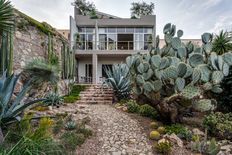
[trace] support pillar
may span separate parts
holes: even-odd
[[[92,83],[95,84],[99,83],[98,82],[98,74],[97,76],[98,70],[97,72],[98,64],[98,58],[97,54],[93,54],[92,57],[92,61],[93,71],[92,69],[93,74],[92,72],[93,76]]]

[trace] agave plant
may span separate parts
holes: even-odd
[[[30,88],[30,81],[26,84],[24,86],[17,96],[14,98],[13,99],[13,94],[18,80],[20,75],[15,75],[13,74],[7,78],[6,73],[5,71],[4,73],[0,79],[0,143],[3,142],[3,135],[1,129],[7,125],[8,125],[17,121],[20,121],[22,117],[23,113],[24,110],[30,106],[36,103],[43,101],[43,99],[39,99],[34,101],[28,102],[30,103],[25,103],[22,101],[25,96],[25,95]]]
[[[128,76],[129,74],[129,68],[124,64],[116,64],[114,65],[113,66],[111,71],[111,69],[106,67],[104,68],[106,73],[108,77],[105,82],[106,84],[114,90],[114,93],[119,100],[124,99],[125,99],[129,98],[131,89],[130,85],[130,81]]]
[[[213,51],[220,55],[230,51],[232,51],[232,37],[228,35],[230,34],[227,32],[221,31],[219,35],[216,35],[216,36],[213,41]]]
[[[61,106],[59,105],[63,104],[63,96],[62,98],[59,94],[52,92],[50,93],[44,98],[48,99],[43,102],[48,106]]]

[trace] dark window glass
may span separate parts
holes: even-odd
[[[116,28],[108,28],[108,32],[111,33],[116,33]]]
[[[136,28],[135,31],[137,33],[143,33],[143,28]]]
[[[117,32],[120,33],[124,33],[125,32],[125,28],[117,28]]]
[[[152,35],[150,34],[145,34],[144,37],[144,50],[146,50],[150,47],[152,46],[152,40],[153,42],[152,37]]]
[[[126,32],[130,33],[134,33],[134,28],[126,28]]]
[[[93,49],[93,35],[91,34],[86,35],[88,36],[87,41],[87,48],[88,50]]]
[[[79,26],[78,31],[79,32],[86,32],[85,28],[80,28]]]
[[[93,33],[93,30],[95,29],[91,28],[86,28],[86,33]]]
[[[86,46],[86,35],[84,34],[80,34],[80,42],[78,46],[79,46],[79,49],[83,50],[87,49],[85,48]]]

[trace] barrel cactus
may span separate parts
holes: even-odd
[[[156,45],[151,49],[149,53],[143,54],[137,53],[126,58],[126,63],[129,68],[133,91],[138,97],[138,99],[144,99],[159,110],[162,115],[170,117],[171,121],[175,122],[179,113],[179,107],[185,105],[180,103],[180,101],[185,101],[192,104],[187,107],[191,107],[199,111],[204,111],[213,110],[216,106],[216,100],[207,99],[206,91],[207,92],[221,93],[222,91],[220,84],[224,78],[229,74],[229,69],[232,65],[232,53],[226,53],[222,55],[218,55],[212,51],[212,34],[208,33],[204,33],[202,36],[202,41],[203,45],[199,47],[190,42],[186,44],[182,42],[180,38],[184,35],[182,30],[178,30],[176,36],[176,26],[169,23],[164,28],[164,37],[166,45],[160,49],[159,46],[159,35],[156,39]]]

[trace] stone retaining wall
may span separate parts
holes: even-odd
[[[14,73],[18,74],[22,71],[24,66],[30,61],[35,58],[40,58],[38,57],[47,58],[48,49],[47,45],[48,41],[48,35],[35,26],[34,26],[28,21],[24,18],[18,13],[16,11],[16,27],[14,41],[14,56],[13,67]],[[63,45],[62,41],[67,43],[68,45],[68,41],[57,32],[53,38],[53,41],[54,51],[59,57],[60,63],[61,61],[61,50]],[[65,82],[61,80],[58,85],[59,87],[59,91],[64,95],[67,91],[67,82]],[[19,82],[19,86],[22,86],[21,82]]]

